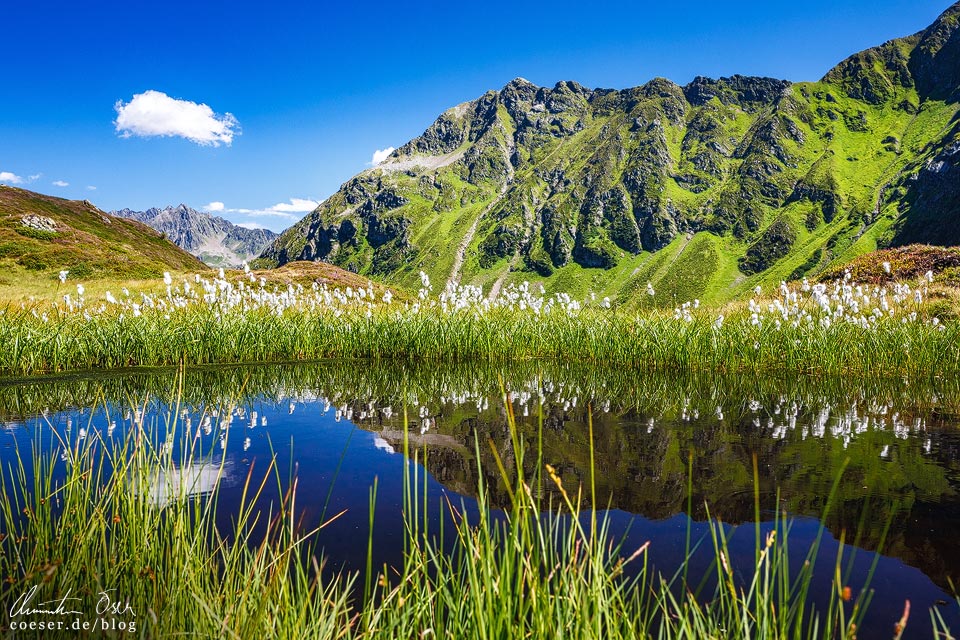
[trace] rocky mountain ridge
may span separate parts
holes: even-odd
[[[541,88],[521,78],[443,113],[423,134],[398,148],[386,161],[346,182],[339,191],[281,236],[263,253],[261,264],[274,265],[298,259],[320,260],[397,284],[414,286],[422,269],[436,281],[455,280],[497,290],[504,282],[540,279],[549,290],[609,295],[620,304],[646,305],[645,284],[653,281],[659,306],[694,298],[725,299],[756,285],[817,274],[830,265],[880,247],[919,242],[960,245],[960,6],[957,2],[924,31],[850,56],[815,83],[737,76],[717,80],[699,77],[683,87],[661,77],[629,90],[588,89],[573,81]]]
[[[110,213],[116,216],[140,221],[162,233],[174,243],[211,266],[238,267],[242,262],[254,260],[278,235],[265,229],[250,229],[238,226],[221,217],[198,211],[184,204],[175,207],[153,208],[142,211],[134,211],[127,208]]]

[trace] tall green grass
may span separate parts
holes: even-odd
[[[0,313],[0,374],[15,375],[121,367],[353,358],[415,362],[427,361],[504,363],[546,358],[675,371],[783,371],[828,374],[908,375],[953,374],[960,372],[960,323],[952,321],[938,327],[918,321],[882,320],[869,329],[839,322],[827,328],[808,326],[775,328],[769,323],[753,326],[746,315],[725,321],[718,329],[712,319],[701,315],[689,323],[655,312],[640,315],[584,310],[573,316],[560,311],[538,314],[497,308],[484,313],[406,313],[382,309],[367,318],[361,311],[340,314],[306,310],[288,310],[279,315],[265,310],[244,311],[197,307],[135,317],[101,314],[86,319],[81,315],[52,313],[45,321],[29,311],[10,307]]]
[[[650,568],[647,545],[628,549],[611,534],[610,519],[596,505],[594,477],[585,488],[566,486],[551,467],[538,465],[533,477],[523,475],[525,448],[508,401],[506,407],[515,472],[509,472],[493,442],[474,441],[476,451],[489,446],[510,502],[500,518],[488,507],[488,488],[480,480],[478,514],[472,521],[456,503],[445,503],[454,523],[430,530],[422,466],[404,465],[405,552],[402,566],[375,568],[369,560],[364,575],[323,576],[310,532],[299,527],[295,477],[285,490],[281,472],[273,466],[249,474],[230,531],[217,528],[218,484],[202,496],[187,482],[170,482],[175,470],[210,464],[221,473],[210,453],[191,443],[173,455],[166,436],[177,431],[178,402],[160,423],[138,423],[118,444],[91,432],[81,446],[59,445],[69,453],[63,477],[57,474],[55,453],[41,445],[2,472],[0,570],[5,578],[2,597],[5,625],[13,598],[38,584],[37,602],[60,598],[69,591],[79,611],[95,611],[102,590],[113,590],[136,614],[137,636],[325,638],[533,637],[542,638],[849,638],[868,614],[870,590],[847,594],[842,544],[826,606],[814,611],[807,598],[819,550],[819,537],[798,571],[790,571],[790,521],[776,514],[773,532],[763,539],[757,527],[754,567],[740,575],[731,568],[728,529],[711,518],[712,570],[703,582],[681,567],[674,575],[661,575]],[[554,484],[562,499],[544,505],[540,484]],[[427,451],[413,450],[405,437],[404,455],[420,463]],[[371,525],[377,490],[371,487]],[[755,506],[758,523],[761,506],[758,492]],[[278,496],[264,508],[266,494]]]
[[[6,579],[3,590],[4,613],[9,614],[14,599],[35,585],[39,588],[31,605],[69,596],[79,599],[69,607],[93,619],[104,594],[129,606],[134,615],[117,615],[112,618],[134,624],[138,637],[184,634],[202,637],[334,637],[348,622],[347,600],[352,577],[328,584],[318,584],[301,551],[310,536],[295,527],[295,484],[265,512],[256,506],[259,498],[280,475],[272,466],[248,477],[229,532],[217,529],[218,491],[204,495],[189,474],[191,469],[203,469],[219,476],[223,471],[209,454],[192,445],[174,457],[156,437],[161,430],[141,424],[118,445],[95,435],[72,447],[66,442],[38,443],[33,452],[22,456],[2,474],[0,569]],[[56,446],[68,452],[65,475],[57,476],[58,458],[50,451]],[[176,437],[176,411],[166,415],[164,434]],[[55,637],[46,631],[37,637]],[[71,630],[60,637],[75,637]]]

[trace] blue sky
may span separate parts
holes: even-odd
[[[67,198],[89,199],[105,210],[184,203],[199,208],[211,204],[230,220],[282,229],[301,217],[308,205],[333,193],[341,183],[370,165],[375,150],[398,146],[422,132],[443,110],[521,76],[543,86],[572,78],[589,87],[629,88],[661,75],[683,84],[697,75],[719,76],[737,73],[814,81],[848,54],[924,28],[951,3],[946,0],[687,1],[674,8],[665,2],[574,2],[356,3],[205,1],[148,3],[135,1],[61,2],[12,0],[3,7],[0,54],[0,181]],[[174,129],[188,137],[150,135]]]

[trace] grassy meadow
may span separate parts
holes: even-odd
[[[825,283],[795,282],[765,291],[758,288],[749,300],[717,306],[688,300],[670,309],[650,305],[639,311],[624,309],[615,301],[592,294],[580,300],[563,293],[548,296],[535,284],[507,285],[493,300],[476,286],[454,286],[437,293],[425,273],[418,294],[396,292],[342,271],[308,263],[295,263],[270,272],[243,271],[172,275],[132,288],[125,282],[102,280],[87,285],[71,280],[68,273],[56,281],[53,295],[32,296],[0,305],[0,373],[9,376],[119,367],[357,358],[400,361],[513,362],[534,359],[580,360],[643,369],[718,371],[785,371],[828,374],[937,375],[960,372],[960,324],[951,263],[929,262],[939,270],[911,271],[902,259],[895,270],[887,260],[871,266],[855,265],[860,283],[848,271]],[[652,300],[657,294],[649,284],[644,294]]]

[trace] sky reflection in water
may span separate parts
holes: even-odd
[[[876,592],[864,632],[887,636],[908,598],[914,609],[909,636],[929,637],[928,608],[938,607],[954,628],[960,627],[960,613],[947,585],[960,574],[960,554],[955,541],[960,525],[960,431],[957,410],[960,391],[943,383],[782,380],[757,381],[606,373],[591,369],[497,372],[473,368],[447,371],[324,363],[309,365],[187,371],[178,437],[165,446],[171,453],[190,440],[211,453],[207,464],[175,465],[148,490],[159,504],[171,498],[171,483],[205,494],[220,485],[221,525],[229,525],[250,469],[259,480],[274,456],[282,489],[293,474],[298,478],[297,508],[309,528],[342,513],[318,534],[330,571],[363,569],[368,535],[370,486],[378,479],[373,545],[375,566],[399,563],[402,556],[403,409],[407,407],[410,449],[416,450],[418,474],[426,468],[430,526],[437,531],[445,514],[445,495],[469,517],[476,512],[477,460],[495,507],[508,503],[487,441],[493,441],[509,470],[515,465],[498,377],[503,376],[527,451],[525,474],[535,477],[539,415],[542,419],[543,461],[554,466],[568,489],[589,481],[588,404],[593,410],[598,505],[609,508],[611,530],[629,552],[649,540],[655,567],[670,575],[684,556],[688,522],[694,539],[705,542],[690,564],[691,575],[706,573],[712,560],[704,504],[733,529],[731,553],[735,565],[747,570],[754,559],[753,455],[757,461],[765,531],[778,507],[796,517],[789,542],[799,564],[817,534],[825,497],[845,461],[849,460],[828,525],[813,596],[828,590],[840,535],[863,550],[875,550],[885,523],[892,523],[872,584]],[[172,398],[173,372],[0,385],[0,460],[6,468],[17,448],[26,452],[37,442],[68,458],[58,438],[74,446],[88,437],[121,440],[141,409],[163,431],[170,405],[149,398]],[[853,558],[850,587],[861,586],[875,554],[861,550]],[[686,517],[688,468],[692,456],[692,522]],[[554,485],[545,482],[540,492],[545,504],[560,497]],[[280,488],[272,481],[261,500],[264,506],[277,499]]]

